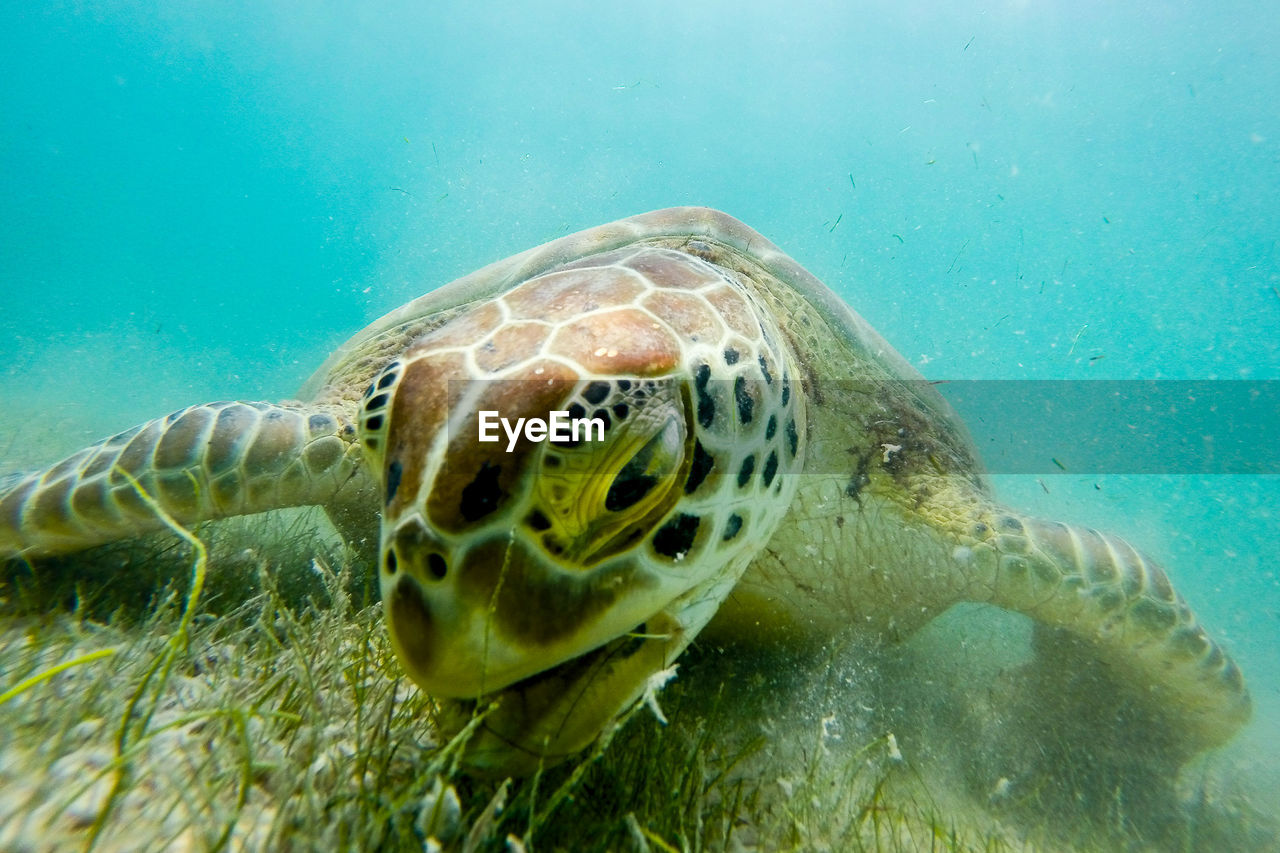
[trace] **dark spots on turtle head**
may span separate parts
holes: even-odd
[[[798,434],[794,418],[788,421],[785,431],[789,454],[792,458],[796,457],[798,449]]]
[[[735,513],[728,516],[722,537],[722,541],[730,541],[736,537],[741,531],[743,524],[743,519],[739,514]]]
[[[567,430],[568,437],[563,439],[554,439],[549,443],[558,448],[573,448],[579,446],[582,441],[573,439],[574,430]],[[575,420],[580,420],[586,418],[586,410],[581,404],[575,401],[569,405],[566,411],[570,419]],[[547,457],[546,462],[551,467],[553,457]],[[558,465],[560,461],[556,460],[554,464]]]
[[[386,571],[388,575],[395,575],[398,569],[398,561],[394,549],[388,549],[386,553],[384,563]]]
[[[653,547],[658,554],[672,559],[676,559],[686,554],[693,545],[700,523],[699,516],[687,514],[679,514],[662,526],[653,536]]]
[[[442,580],[446,577],[448,569],[447,562],[443,556],[437,552],[430,552],[427,557],[426,564],[427,570],[430,576],[437,581]]]
[[[461,492],[460,514],[467,522],[473,522],[493,512],[503,496],[499,483],[500,466],[492,465],[486,460],[474,478]]]
[[[736,348],[729,347],[724,350],[723,354],[726,364],[731,366],[736,364],[739,361],[740,355]]]
[[[365,410],[371,412],[385,407],[389,399],[389,395],[384,392],[370,398],[365,405]]]
[[[1000,531],[1011,533],[1022,533],[1024,529],[1022,522],[1016,517],[1006,515],[997,520],[997,526]]]
[[[385,390],[396,381],[397,376],[394,372],[388,371],[382,375],[376,384],[377,390]]]
[[[700,426],[704,428],[709,428],[713,425],[715,418],[715,404],[713,400],[703,392],[699,392],[697,412],[697,418]]]
[[[625,420],[629,414],[629,406],[625,403],[620,402],[613,405],[611,409],[615,417],[620,421]]]
[[[603,427],[606,431],[610,429],[612,425],[612,420],[608,411],[602,408],[594,411],[592,418],[599,420],[603,423]]]
[[[598,405],[604,401],[608,396],[611,390],[609,382],[597,381],[593,381],[587,385],[583,392],[583,398],[589,403],[593,405]]]
[[[758,363],[764,378],[766,385],[772,385],[773,381],[773,377],[766,358],[763,354],[758,356]]]
[[[745,487],[750,480],[754,472],[755,466],[755,456],[754,454],[747,456],[742,462],[738,474],[737,483],[740,488]]]
[[[715,462],[714,457],[707,453],[700,441],[695,441],[694,449],[689,474],[684,487],[685,494],[692,494],[700,486],[714,466]]]
[[[632,381],[624,378],[616,380],[616,386],[619,391],[627,391],[631,389],[632,385]]]
[[[368,385],[363,393],[363,398],[367,400],[375,391],[375,385],[372,383]]]
[[[740,422],[745,425],[752,422],[754,411],[754,401],[747,384],[745,377],[738,376],[734,384],[734,393]]]
[[[791,393],[791,383],[789,378],[784,372],[782,383],[781,403],[784,407],[789,404]]]
[[[762,481],[766,489],[772,484],[778,469],[778,457],[776,451],[771,451],[765,462],[762,472]]]
[[[776,415],[771,414],[766,426],[765,439],[771,441],[776,433],[777,425],[777,420]]]
[[[368,417],[365,422],[366,429],[370,431],[377,431],[382,428],[384,420],[383,415],[379,414]]]
[[[386,482],[386,504],[389,505],[393,500],[401,482],[403,472],[403,468],[400,461],[397,459],[391,462],[387,467]]]
[[[699,425],[705,428],[709,428],[713,425],[716,415],[716,404],[708,392],[708,387],[712,370],[708,364],[702,363],[695,372],[695,388],[697,396],[697,418]]]
[[[710,364],[702,363],[698,367],[695,373],[695,386],[697,390],[702,391],[706,390],[710,380],[711,374]]]
[[[525,520],[530,529],[541,532],[550,529],[551,523],[541,511],[535,509],[529,513]]]

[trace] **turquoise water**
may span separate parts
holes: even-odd
[[[321,2],[44,3],[4,13],[0,48],[3,203],[0,207],[0,330],[8,344],[0,378],[0,468],[34,464],[160,413],[205,399],[286,399],[333,347],[366,322],[445,281],[561,234],[653,208],[694,203],[722,208],[762,232],[839,292],[929,378],[1109,378],[1280,379],[1280,62],[1280,12],[1268,2],[1110,4],[1026,1],[985,4],[908,2],[799,4],[643,2],[608,11],[602,3],[389,3],[355,12]],[[1236,654],[1252,684],[1258,713],[1236,749],[1262,767],[1280,765],[1280,602],[1277,477],[1063,476],[997,478],[1008,500],[1031,511],[1120,531],[1162,561],[1208,625]]]

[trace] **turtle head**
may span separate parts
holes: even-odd
[[[757,417],[746,435],[739,422],[746,407],[742,381],[722,383],[724,398],[714,401],[710,365],[689,359],[688,343],[603,273],[585,280],[575,271],[530,280],[500,298],[472,307],[421,339],[376,375],[363,400],[359,426],[367,459],[381,486],[380,578],[393,649],[411,678],[433,696],[466,701],[500,693],[507,707],[501,735],[507,745],[554,732],[554,742],[528,748],[541,754],[579,749],[641,692],[651,675],[668,667],[715,611],[749,557],[744,517],[775,524],[781,510],[761,511],[762,495],[773,508],[785,505],[777,460],[786,439],[782,420]],[[571,294],[593,293],[586,311],[554,312],[566,299],[565,275],[579,282]]]
[[[646,554],[659,527],[681,495],[692,456],[688,406],[679,384],[669,380],[606,379],[576,380],[549,364],[531,368],[553,376],[486,379],[438,379],[439,358],[426,354],[391,367],[384,377],[401,372],[386,403],[386,451],[378,453],[384,500],[380,577],[394,648],[412,678],[435,696],[473,697],[499,689],[579,655],[641,625],[681,592],[688,579],[662,572]],[[377,414],[364,417],[366,443],[383,437],[367,428]],[[424,433],[420,427],[434,420],[443,421]]]
[[[557,742],[529,746],[521,755],[569,752],[586,744],[652,672],[664,668],[683,646],[678,623],[661,612],[699,580],[693,571],[670,571],[672,561],[661,553],[682,546],[679,532],[659,538],[682,495],[692,465],[694,434],[688,387],[674,375],[584,378],[556,361],[536,359],[496,379],[470,377],[455,353],[425,342],[379,374],[366,397],[361,423],[365,449],[380,476],[384,503],[380,550],[382,595],[394,651],[413,680],[435,697],[467,699],[503,692],[521,694],[491,725],[502,729],[501,743],[484,762],[511,769],[510,745],[523,737],[547,739],[547,729],[555,729]],[[628,633],[664,639],[625,643]],[[563,706],[566,696],[576,697],[572,714]]]

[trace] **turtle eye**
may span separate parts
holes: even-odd
[[[692,454],[687,393],[673,382],[617,380],[608,383],[598,380],[585,386],[574,405],[606,423],[601,439],[583,440],[548,447],[541,461],[534,506],[525,523],[549,554],[584,568],[636,545],[680,497],[678,486],[687,475]]]
[[[605,496],[604,503],[605,509],[615,513],[629,510],[645,502],[647,498],[659,498],[669,488],[680,469],[683,456],[683,433],[680,422],[674,417],[669,417],[664,427],[645,444],[621,469],[614,478]],[[655,494],[654,489],[660,485],[665,487]]]

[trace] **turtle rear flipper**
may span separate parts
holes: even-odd
[[[252,402],[219,402],[190,407],[130,429],[80,451],[47,469],[0,480],[0,556],[34,556],[69,552],[162,529],[166,523],[141,495],[142,491],[174,519],[183,525],[290,506],[323,505],[332,512],[345,507],[348,493],[361,492],[366,485],[354,425],[341,413],[298,405],[280,405]]]

